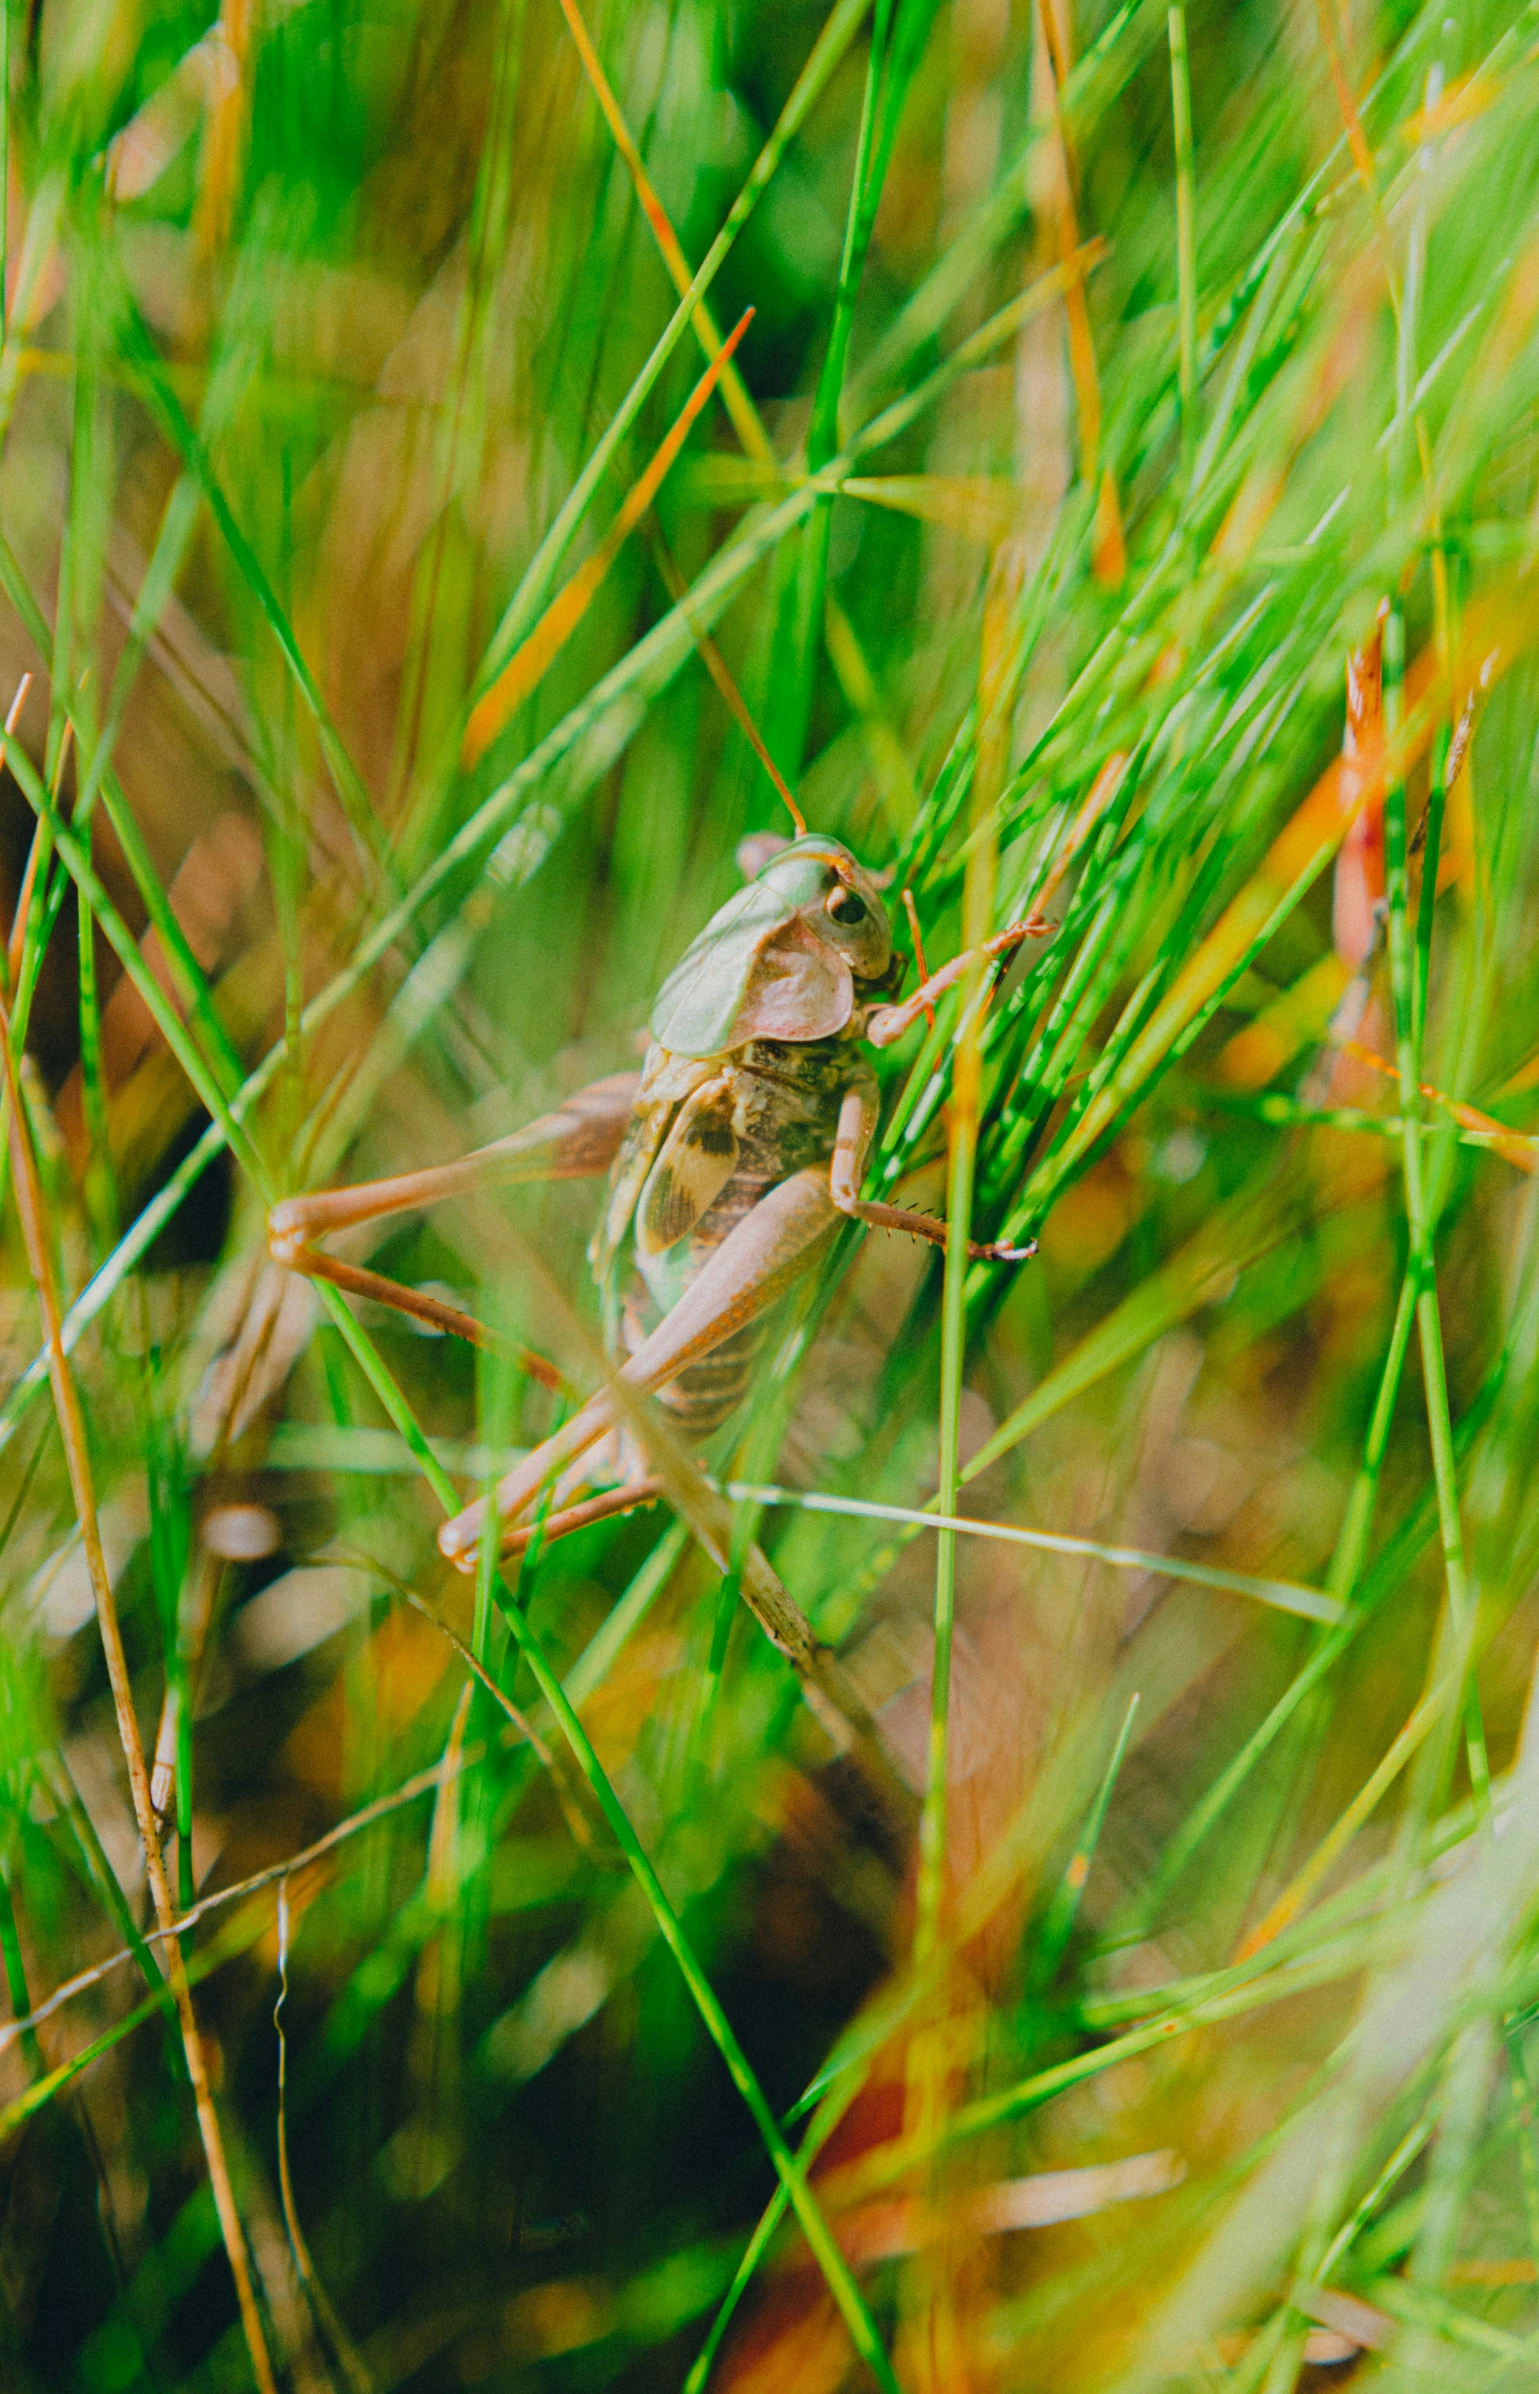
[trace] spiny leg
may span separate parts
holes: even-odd
[[[618,1377],[639,1391],[661,1388],[778,1300],[807,1267],[812,1246],[837,1219],[826,1172],[810,1167],[771,1188],[730,1233],[664,1319],[623,1367]],[[494,1498],[498,1514],[509,1521],[522,1513],[546,1486],[604,1435],[615,1420],[616,1402],[606,1388],[501,1481]],[[438,1535],[442,1552],[462,1569],[473,1569],[485,1514],[484,1499],[445,1524]]]
[[[949,1238],[946,1222],[911,1209],[861,1199],[859,1192],[877,1119],[877,1100],[869,1088],[855,1087],[846,1092],[841,1108],[836,1144],[830,1171],[832,1202],[842,1214],[878,1228],[904,1232],[943,1247]],[[973,1260],[1012,1262],[1026,1261],[1037,1252],[1035,1239],[1020,1247],[968,1240],[967,1251]]]
[[[311,1236],[487,1185],[487,1180],[571,1177],[605,1170],[624,1137],[637,1083],[633,1075],[584,1090],[555,1116],[456,1164],[359,1189],[322,1193],[275,1208],[269,1229],[275,1256],[301,1270],[312,1260]],[[807,1265],[815,1243],[837,1220],[824,1171],[799,1173],[769,1192],[719,1248],[701,1275],[624,1368],[622,1376],[641,1388],[659,1387],[778,1299]],[[838,1744],[849,1743],[887,1820],[901,1833],[911,1824],[912,1797],[887,1760],[878,1731],[835,1656],[822,1647],[756,1546],[742,1563],[742,1596],[773,1643],[790,1659]],[[606,1391],[503,1483],[495,1499],[499,1516],[521,1509],[611,1427],[613,1402]],[[542,1524],[524,1522],[513,1532],[512,1549],[520,1552],[538,1531],[547,1539],[654,1500],[663,1486],[648,1475],[559,1509]],[[440,1546],[457,1568],[474,1569],[485,1513],[484,1501],[463,1512],[440,1531]],[[554,1134],[557,1155],[541,1171],[537,1148]],[[728,1538],[704,1540],[726,1570]]]
[[[386,1305],[430,1327],[513,1357],[521,1367],[551,1389],[566,1386],[563,1377],[544,1359],[507,1344],[469,1314],[377,1274],[325,1254],[313,1243],[325,1234],[504,1184],[594,1177],[607,1171],[622,1141],[640,1077],[626,1073],[607,1078],[576,1092],[558,1109],[513,1134],[450,1163],[347,1188],[317,1192],[281,1201],[269,1214],[269,1248],[275,1260],[292,1270]]]

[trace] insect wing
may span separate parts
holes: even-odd
[[[653,1165],[675,1106],[672,1100],[666,1098],[659,1102],[636,1107],[611,1173],[609,1202],[588,1250],[594,1278],[601,1285],[606,1282],[635,1210],[638,1196]]]
[[[630,1228],[643,1187],[679,1110],[703,1084],[717,1077],[708,1063],[669,1054],[655,1043],[648,1050],[632,1115],[622,1145],[611,1169],[609,1198],[603,1218],[588,1249],[595,1280],[604,1285]]]
[[[733,1117],[734,1094],[730,1080],[724,1074],[702,1085],[680,1111],[654,1163],[637,1205],[637,1245],[643,1254],[659,1254],[688,1234],[732,1176],[741,1148]]]

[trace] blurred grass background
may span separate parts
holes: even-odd
[[[649,2387],[993,2389],[1524,2387],[1539,2369],[1539,1734],[1528,1713],[1539,1600],[1535,734],[1539,9],[1345,0],[841,0],[837,3],[275,0],[266,8],[6,0],[0,698],[19,688],[0,799],[10,1058],[0,1453],[0,1944],[13,2023],[0,2028],[0,2375],[16,2389]],[[449,1158],[630,1061],[659,980],[735,884],[735,844],[785,815],[699,651],[709,635],[811,821],[911,886],[931,963],[1040,902],[1053,923],[971,1029],[953,1000],[882,1063],[888,1110],[872,1186],[1042,1244],[1016,1272],[849,1236],[797,1308],[712,1467],[796,1499],[739,1513],[876,1713],[927,1829],[882,1821],[728,1584],[662,1509],[554,1545],[499,1591],[443,1572],[437,1521],[556,1417],[540,1387],[267,1265],[264,1209],[277,1194]],[[574,1184],[388,1224],[340,1250],[489,1315],[593,1384],[584,1248],[598,1195]],[[157,1796],[197,2035],[152,1900],[97,1615],[117,1620]],[[726,328],[754,309],[737,358],[600,580],[592,564]],[[782,2222],[769,2114],[799,2147],[830,2240]],[[951,1539],[837,1504],[918,1508],[1066,1541]]]

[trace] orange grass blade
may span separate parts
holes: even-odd
[[[912,888],[905,887],[902,898],[911,934],[920,986],[926,984],[930,977]],[[928,1027],[933,1032],[936,1019],[933,1004],[926,1004],[924,1011]]]
[[[1524,1093],[1539,1084],[1539,1050],[1535,1050],[1515,1070],[1503,1085],[1499,1094],[1504,1098]]]
[[[1518,1168],[1532,1174],[1539,1166],[1539,1150],[1532,1135],[1519,1133],[1474,1106],[1451,1097],[1428,1082],[1418,1083],[1421,1096],[1445,1109],[1463,1128],[1491,1137],[1492,1149]],[[1358,1062],[1399,1084],[1399,1068],[1355,1039],[1342,1038],[1333,1043]]]
[[[1129,765],[1129,752],[1118,750],[1110,755],[1096,777],[1076,817],[1062,851],[1051,867],[1045,881],[1034,902],[1036,912],[1043,909],[1086,844],[1097,822],[1119,792]]]
[[[252,16],[250,0],[224,0],[215,28],[217,47],[211,47],[206,116],[199,185],[194,210],[194,232],[200,257],[208,259],[218,255],[228,243],[249,131],[250,67]]]
[[[1317,0],[1317,14],[1320,36],[1326,53],[1331,80],[1356,170],[1371,204],[1376,222],[1382,230],[1382,216],[1373,157],[1354,98],[1335,32],[1330,23],[1327,0]]]
[[[680,296],[687,291],[694,276],[662,203],[647,174],[638,149],[612,90],[575,0],[559,0],[591,87],[611,134],[631,176],[636,193],[669,274]],[[752,401],[730,354],[722,379],[722,400],[745,452],[764,464],[776,466],[774,451]],[[691,320],[706,357],[714,363],[721,354],[723,343],[707,302],[699,302]]]
[[[471,769],[542,678],[589,608],[628,536],[652,502],[697,417],[702,412],[754,315],[748,308],[698,382],[653,459],[628,494],[608,533],[562,588],[500,674],[472,710],[461,751],[462,767]]]
[[[1078,173],[1062,105],[1062,91],[1071,69],[1064,26],[1050,0],[1040,10],[1049,67],[1051,110],[1059,157],[1056,197],[1060,256],[1066,270],[1065,301],[1068,358],[1075,393],[1081,472],[1087,487],[1096,481],[1102,419],[1102,401],[1083,273],[1071,270],[1080,245],[1076,199]],[[1107,515],[1106,527],[1099,533],[1097,547],[1105,550],[1106,568],[1100,580],[1113,570],[1113,558],[1125,559],[1114,483],[1109,474],[1102,481],[1099,510]]]

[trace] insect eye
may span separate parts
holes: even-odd
[[[852,927],[866,920],[868,908],[859,894],[842,886],[831,893],[826,902],[826,910],[833,921],[845,927]]]

